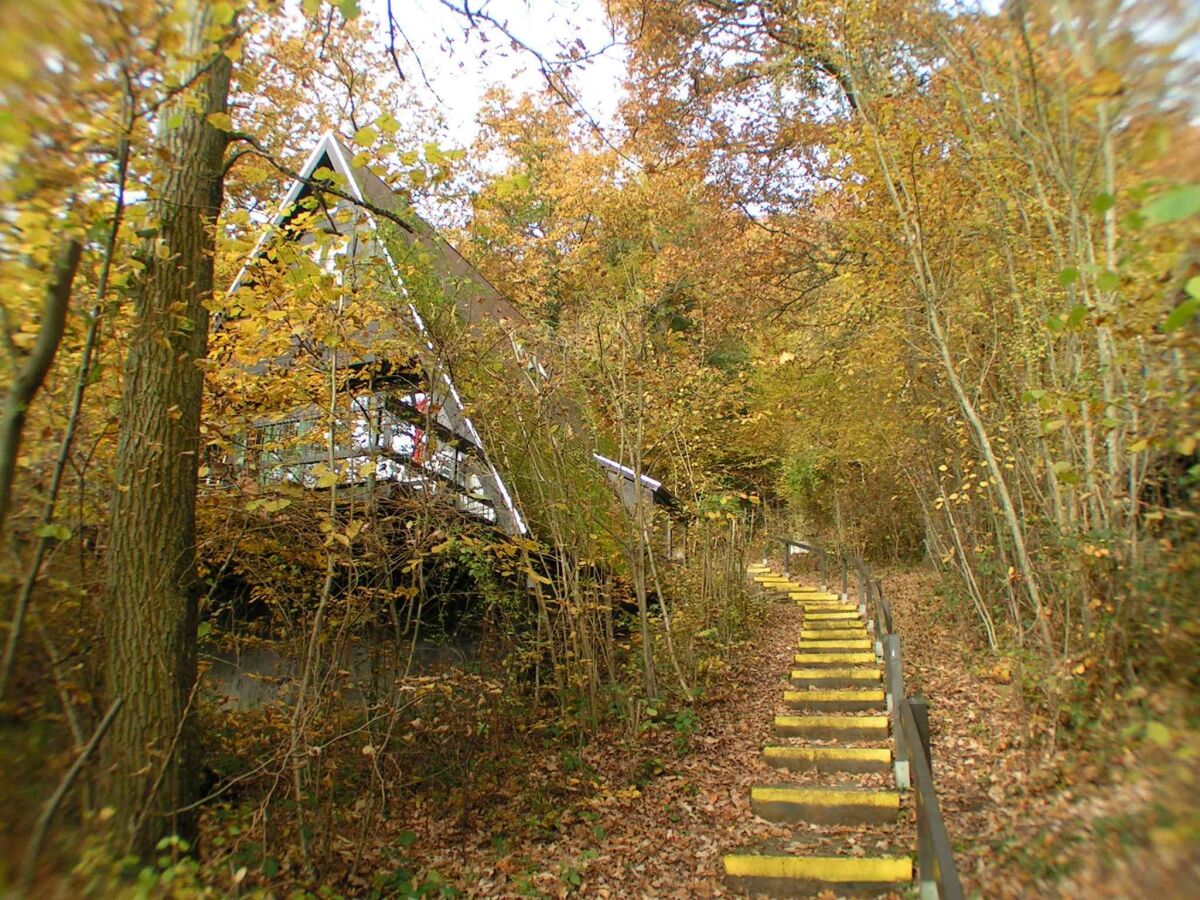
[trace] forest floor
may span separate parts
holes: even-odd
[[[728,895],[721,879],[721,854],[733,849],[782,842],[793,835],[792,827],[766,823],[749,813],[750,786],[780,780],[761,759],[793,652],[800,611],[788,604],[775,604],[690,719],[663,722],[632,739],[608,734],[518,773],[505,792],[513,800],[460,819],[431,816],[418,804],[405,819],[414,874],[435,876],[471,896],[703,897]],[[978,897],[1200,897],[1196,804],[1197,744],[1183,730],[1166,740],[1113,735],[1106,750],[1046,752],[1007,664],[962,638],[967,628],[935,593],[936,576],[928,571],[891,571],[883,578],[904,640],[907,688],[924,692],[930,701],[934,776],[967,893]],[[846,830],[841,843],[857,853],[883,852],[905,843],[915,852],[910,802],[901,823],[876,846]],[[545,797],[543,816],[530,798]]]
[[[702,897],[723,895],[721,854],[735,848],[792,836],[792,828],[755,819],[749,808],[750,786],[779,776],[761,760],[792,660],[800,619],[800,608],[781,603],[771,605],[752,639],[736,650],[730,668],[715,679],[695,717],[665,714],[664,721],[633,738],[602,734],[580,750],[543,759],[541,766],[523,773],[510,791],[524,815],[493,807],[486,823],[474,822],[464,827],[452,821],[415,817],[406,825],[415,833],[412,848],[423,870],[432,870],[470,896],[563,896],[575,892],[594,897]],[[528,798],[542,793],[563,799],[564,790],[576,798],[541,819],[528,815]]]
[[[1197,811],[1200,744],[1195,731],[1144,726],[1138,710],[1115,708],[1111,721],[1082,734],[1060,733],[1054,750],[1045,736],[1046,725],[1021,695],[1019,664],[991,655],[981,637],[975,645],[963,637],[973,632],[934,591],[935,577],[925,570],[886,573],[884,581],[904,647],[906,691],[922,690],[929,699],[934,780],[967,895],[1001,898],[1054,897],[1167,898],[1200,897],[1200,815]],[[1170,719],[1171,697],[1150,698],[1149,715]]]
[[[682,898],[726,896],[720,856],[727,851],[783,844],[796,836],[793,827],[760,821],[750,813],[750,787],[782,780],[762,759],[799,630],[800,608],[786,603],[767,603],[747,640],[732,648],[727,668],[710,674],[703,699],[688,707],[664,708],[638,729],[616,722],[581,746],[546,720],[523,734],[488,735],[474,784],[438,787],[426,776],[389,789],[389,814],[380,821],[354,812],[368,795],[340,770],[347,806],[321,826],[329,852],[319,870],[303,874],[286,860],[274,873],[240,870],[218,851],[222,825],[211,817],[201,845],[212,857],[201,880],[224,893],[257,888],[282,896],[321,883],[340,896],[400,896]],[[1170,714],[1177,705],[1166,692],[1142,692],[1109,722],[1076,735],[1060,727],[1058,750],[1047,750],[1046,715],[1030,707],[1017,660],[999,658],[968,637],[975,631],[954,604],[937,593],[937,575],[929,570],[896,570],[882,573],[904,646],[906,687],[929,698],[934,779],[968,896],[992,898],[1061,897],[1200,897],[1200,738]],[[899,823],[891,830],[846,828],[834,835],[838,853],[916,852],[910,800]],[[433,772],[446,762],[433,752],[423,764]],[[73,896],[47,887],[44,896]],[[469,725],[473,703],[461,710]],[[799,840],[818,840],[817,829]],[[349,759],[367,759],[354,748]]]

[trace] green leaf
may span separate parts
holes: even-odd
[[[1058,279],[1060,286],[1064,287],[1068,287],[1076,282],[1079,277],[1079,270],[1073,267],[1063,269],[1059,274]]]
[[[1106,292],[1114,290],[1119,286],[1120,280],[1119,276],[1115,273],[1110,271],[1105,271],[1098,274],[1096,278],[1096,283],[1099,289]]]
[[[1190,296],[1194,298],[1200,298],[1200,276],[1196,276],[1189,279],[1184,288],[1185,292]]]
[[[1170,746],[1171,742],[1171,732],[1166,726],[1159,722],[1147,722],[1145,729],[1146,737],[1151,741],[1160,747],[1166,748]]]
[[[65,542],[71,538],[72,534],[71,529],[64,525],[51,523],[38,526],[35,530],[35,535],[40,538],[47,538]]]
[[[1200,182],[1187,185],[1178,186],[1159,193],[1143,204],[1142,213],[1149,225],[1164,224],[1179,221],[1200,213]]]
[[[1088,311],[1087,307],[1083,305],[1077,305],[1072,309],[1068,315],[1066,322],[1068,328],[1074,328],[1078,326],[1083,322],[1087,315]]]
[[[368,147],[374,143],[378,136],[378,130],[372,126],[366,126],[361,128],[353,135],[353,142],[362,147]]]
[[[375,124],[384,134],[391,135],[395,134],[400,128],[400,124],[398,120],[388,113],[384,113],[377,119]]]
[[[1112,195],[1103,192],[1096,195],[1093,199],[1091,205],[1092,212],[1097,215],[1102,215],[1114,206],[1115,201]]]
[[[1033,402],[1039,400],[1046,395],[1047,392],[1043,389],[1032,389],[1024,391],[1021,398],[1023,402]]]
[[[1061,429],[1066,425],[1066,421],[1063,419],[1055,419],[1043,423],[1042,430],[1044,434],[1049,434]]]
[[[305,13],[310,16],[314,16],[317,15],[320,9],[322,0],[302,0],[302,7]]]
[[[234,128],[231,117],[227,113],[221,112],[211,113],[207,118],[207,122],[213,127],[226,132],[232,132]]]
[[[1190,322],[1200,310],[1200,298],[1193,296],[1183,302],[1170,313],[1163,325],[1163,331],[1168,333],[1178,330]]]
[[[527,189],[530,183],[529,178],[525,173],[518,173],[498,179],[495,185],[495,190],[498,198],[503,199],[511,195],[517,191]]]
[[[209,622],[201,622],[198,627],[197,632],[197,640],[202,640],[210,635],[212,631],[212,624]]]
[[[337,0],[337,4],[345,20],[350,21],[354,20],[359,16],[360,12],[358,0]]]
[[[227,26],[233,21],[235,10],[232,4],[227,2],[219,2],[212,5],[212,18],[214,23],[221,26]]]

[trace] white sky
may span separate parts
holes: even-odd
[[[504,83],[516,94],[541,91],[546,86],[535,59],[523,51],[512,49],[507,39],[487,23],[479,22],[479,28],[486,36],[486,42],[477,31],[464,35],[465,18],[445,8],[438,0],[392,0],[394,15],[417,54],[435,97],[413,61],[401,59],[407,80],[418,95],[438,107],[445,118],[447,146],[468,147],[478,131],[476,119],[483,94],[491,84]],[[505,24],[513,35],[550,59],[562,57],[562,45],[580,40],[588,52],[597,52],[612,42],[603,0],[469,0],[472,10],[482,8],[488,15]],[[623,92],[621,86],[625,72],[624,49],[610,46],[601,56],[576,69],[572,84],[588,114],[603,126],[612,121]],[[382,39],[387,35],[386,0],[362,0],[363,9],[378,25]]]

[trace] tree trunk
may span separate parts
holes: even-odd
[[[64,245],[55,264],[52,278],[46,290],[38,335],[33,350],[13,379],[0,414],[0,530],[2,530],[10,505],[11,492],[27,409],[48,374],[62,338],[74,280],[82,252],[82,242],[72,237]]]
[[[196,675],[195,509],[202,375],[197,363],[207,352],[208,313],[204,305],[212,293],[215,224],[223,196],[223,161],[228,136],[209,122],[209,115],[226,112],[232,63],[205,37],[212,24],[212,6],[205,0],[185,0],[189,11],[183,54],[194,62],[194,85],[161,111],[154,155],[160,166],[150,219],[158,230],[143,246],[144,271],[135,293],[134,323],[126,359],[110,531],[104,624],[107,694],[124,705],[106,745],[106,803],[115,809],[116,841],[137,854],[149,854],[163,834],[188,832],[192,818],[181,811],[195,799],[195,748],[188,717]]]

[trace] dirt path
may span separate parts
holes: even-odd
[[[668,723],[648,731],[634,746],[616,746],[597,739],[564,768],[562,759],[549,759],[543,778],[579,780],[581,798],[558,818],[553,833],[534,838],[527,833],[502,842],[490,833],[424,835],[421,844],[449,846],[458,843],[456,851],[437,853],[422,859],[472,896],[562,896],[573,891],[596,897],[723,897],[721,854],[732,846],[789,837],[792,829],[753,818],[749,808],[749,788],[772,771],[761,761],[761,749],[768,740],[799,628],[800,609],[781,602],[770,607],[760,628],[715,686],[716,693],[701,711],[697,730],[688,736]]]

